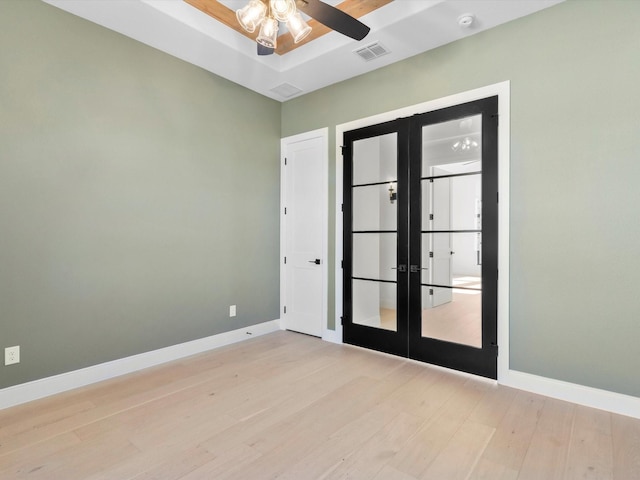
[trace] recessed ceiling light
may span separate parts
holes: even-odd
[[[469,28],[474,22],[475,18],[473,14],[464,14],[460,16],[459,16],[457,20],[458,21],[458,25],[463,28]]]

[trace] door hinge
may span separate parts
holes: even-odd
[[[346,146],[340,146],[341,152],[342,155],[344,156],[346,152],[347,148]]]
[[[344,325],[344,318],[342,315],[340,318],[341,323],[339,324]]]
[[[343,270],[344,266],[344,260],[341,260],[341,267]]]
[[[285,206],[284,211],[284,215],[288,214],[287,213],[287,209]]]
[[[284,257],[284,264],[288,263],[287,262],[287,257]]]
[[[492,117],[490,118],[495,119],[496,123],[496,125],[499,125],[499,114],[494,114],[490,116]]]
[[[288,307],[284,306],[284,314],[286,314],[287,308]]]
[[[429,214],[429,220],[433,220],[434,219],[434,215],[433,214]]]
[[[495,343],[492,342],[491,344],[491,348],[495,351],[495,355],[498,356],[499,354],[499,346]]]
[[[432,258],[434,257],[434,252],[430,251],[429,253],[429,257]]]
[[[433,295],[434,294],[434,290],[430,288],[429,291],[429,295]]]
[[[341,212],[344,212],[344,204],[341,204]]]
[[[285,167],[287,164],[287,159],[285,156],[284,163]]]

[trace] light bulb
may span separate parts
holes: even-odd
[[[290,16],[296,13],[296,8],[294,0],[270,0],[270,5],[271,13],[278,21],[282,22],[286,22],[289,20]]]
[[[262,22],[259,34],[256,39],[258,43],[266,47],[275,49],[277,45],[277,33],[279,28],[277,20],[271,17],[266,17]]]
[[[236,16],[239,23],[246,31],[250,33],[254,32],[256,28],[263,20],[266,14],[266,6],[261,0],[251,0],[246,6],[236,11]]]
[[[287,22],[287,27],[294,39],[294,43],[298,43],[306,37],[308,36],[312,29],[304,20],[299,12],[295,12],[294,14],[290,16]]]

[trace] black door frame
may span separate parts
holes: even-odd
[[[343,153],[345,160],[343,183],[344,192],[343,259],[343,342],[365,347],[495,379],[497,378],[497,302],[498,226],[498,95],[350,131],[344,133]],[[482,349],[423,337],[420,332],[421,302],[413,300],[421,296],[421,234],[420,198],[422,175],[422,126],[482,114],[482,233],[483,237],[482,268]],[[397,266],[400,273],[408,263],[407,273],[398,274],[397,331],[393,332],[356,324],[351,321],[352,303],[352,230],[351,207],[352,172],[351,163],[353,142],[391,132],[398,132],[398,245],[406,245],[410,248],[398,248]],[[405,224],[409,228],[402,231]]]

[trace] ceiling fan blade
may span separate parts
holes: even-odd
[[[299,10],[328,27],[336,31],[356,40],[361,40],[369,33],[370,28],[355,18],[340,10],[319,0],[296,0],[296,5]]]
[[[270,55],[274,53],[275,49],[273,48],[267,47],[261,44],[257,43],[257,54],[263,56]]]

